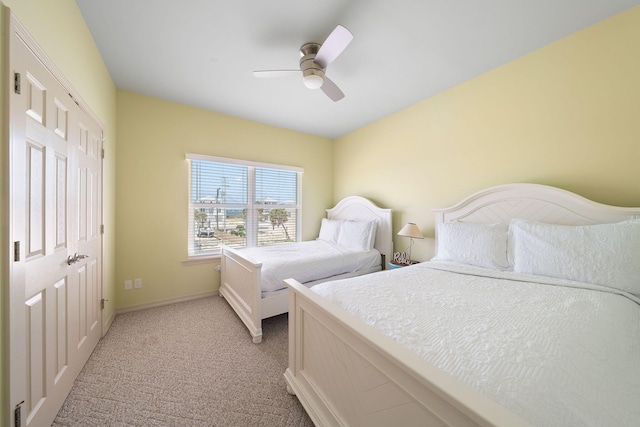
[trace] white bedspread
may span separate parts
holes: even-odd
[[[640,301],[630,295],[595,286],[528,275],[432,262],[355,278],[316,285],[312,290],[336,303],[347,311],[414,351],[422,357],[537,426],[640,426]]]
[[[347,273],[380,265],[381,261],[380,253],[376,250],[364,251],[349,248],[319,240],[315,240],[279,245],[242,249],[243,253],[254,262],[261,262],[262,291],[270,292],[285,288],[283,280],[293,278],[302,283],[325,278],[340,274]]]

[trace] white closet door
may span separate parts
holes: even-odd
[[[10,92],[10,232],[13,250],[10,271],[10,390],[11,408],[20,408],[20,426],[41,426],[50,425],[69,392],[75,379],[101,336],[102,260],[102,236],[100,232],[102,206],[101,139],[99,126],[77,105],[69,94],[29,46],[34,44],[17,23],[12,22],[10,39],[10,75],[17,88]]]

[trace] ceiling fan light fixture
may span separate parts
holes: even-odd
[[[316,89],[320,88],[323,84],[324,80],[322,75],[319,72],[318,74],[314,73],[309,73],[311,74],[305,75],[303,77],[303,82],[305,86],[309,89]]]
[[[329,78],[325,76],[325,72],[328,65],[338,57],[353,39],[353,35],[347,29],[339,24],[328,36],[323,44],[315,43],[305,43],[300,48],[300,59],[299,64],[304,86],[309,89],[321,89],[331,100],[335,102],[344,98],[344,94],[334,82]],[[294,70],[263,70],[254,72],[255,77],[269,77],[279,75],[300,75]]]

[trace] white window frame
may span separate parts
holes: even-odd
[[[299,242],[301,238],[302,214],[302,176],[304,169],[296,166],[282,165],[249,161],[238,159],[220,157],[191,153],[187,153],[186,158],[189,163],[188,171],[189,175],[188,202],[188,225],[187,234],[189,259],[216,258],[220,256],[220,249],[196,253],[194,239],[195,234],[193,212],[197,204],[192,203],[192,175],[191,160],[196,160],[239,165],[248,167],[247,186],[247,205],[239,204],[207,204],[207,208],[237,208],[246,209],[246,247],[257,247],[258,232],[257,227],[258,222],[256,216],[257,211],[256,206],[263,206],[255,203],[256,188],[255,173],[256,168],[267,168],[294,172],[298,173],[295,204],[285,204],[277,205],[278,208],[291,209],[296,209],[296,228],[295,241]]]

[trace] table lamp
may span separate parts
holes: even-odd
[[[412,262],[411,256],[411,252],[413,244],[413,238],[419,239],[423,239],[424,237],[420,230],[415,223],[408,223],[396,234],[403,237],[409,237],[410,239],[408,263],[411,264]]]

